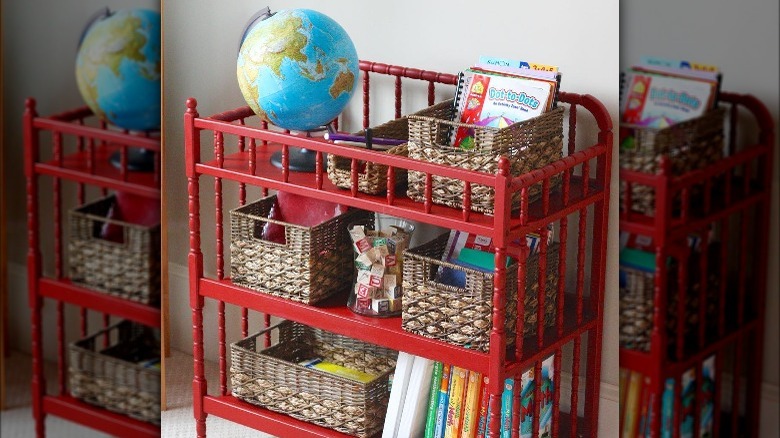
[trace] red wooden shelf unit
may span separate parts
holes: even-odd
[[[695,401],[690,413],[693,419],[693,436],[698,436],[703,409],[702,361],[714,355],[713,436],[758,436],[767,269],[772,161],[774,142],[773,121],[766,107],[753,96],[722,92],[719,104],[726,109],[726,156],[710,165],[679,175],[671,174],[668,157],[663,157],[658,175],[620,169],[621,184],[627,184],[622,204],[629,206],[632,185],[651,186],[655,192],[654,214],[645,214],[623,208],[620,213],[620,231],[651,237],[657,267],[654,278],[652,328],[648,352],[620,347],[620,366],[640,373],[650,379],[650,389],[656,396],[652,405],[651,437],[661,436],[661,401],[666,379],[674,379],[676,390],[671,428],[672,436],[679,436],[682,418],[680,401],[681,375],[692,368],[696,370]],[[692,233],[701,239],[695,254],[686,240]],[[669,311],[676,315],[673,327],[669,327],[667,320],[672,295],[677,302]],[[685,310],[691,298],[699,303]],[[693,318],[678,316],[697,313]]]
[[[102,326],[107,328],[112,316],[159,328],[161,315],[159,308],[101,293],[71,282],[66,271],[67,262],[63,245],[67,245],[67,238],[63,237],[64,209],[70,206],[84,205],[86,201],[106,194],[108,190],[118,190],[156,199],[160,199],[160,137],[132,134],[112,129],[99,120],[85,107],[47,117],[37,116],[34,99],[28,99],[24,116],[25,173],[26,177],[28,230],[28,294],[32,317],[33,409],[36,437],[45,437],[45,417],[51,414],[115,436],[126,437],[160,437],[160,430],[158,426],[85,403],[71,396],[67,385],[68,365],[66,335],[67,305],[78,309],[81,338],[98,327],[89,327],[90,314],[102,315]],[[54,325],[56,332],[58,377],[57,394],[49,394],[46,389],[43,361],[43,343],[44,329],[42,316],[45,298],[54,303],[56,314]],[[155,172],[140,173],[127,171],[127,157],[129,148],[142,148],[155,152]],[[42,217],[39,207],[43,196],[52,193],[52,216]],[[108,158],[118,150],[120,157],[120,168],[113,166]],[[52,182],[48,188],[39,185],[44,176]]]
[[[195,99],[189,99],[184,117],[189,204],[190,251],[189,256],[190,295],[193,324],[194,381],[192,386],[198,437],[206,436],[206,415],[213,415],[273,434],[284,436],[345,436],[341,434],[248,404],[232,396],[229,389],[225,310],[227,305],[241,308],[241,337],[248,336],[248,311],[262,313],[267,327],[272,315],[373,343],[486,373],[489,377],[492,435],[497,437],[501,389],[504,379],[536,366],[538,376],[542,360],[554,354],[556,382],[560,382],[563,363],[572,382],[566,398],[559,384],[554,387],[554,398],[561,408],[554,413],[552,436],[591,436],[597,430],[598,419],[606,240],[612,139],[610,116],[601,103],[592,96],[561,92],[559,101],[566,107],[567,121],[564,158],[543,168],[515,178],[509,177],[506,159],[497,174],[485,174],[330,143],[322,139],[308,138],[267,128],[247,106],[208,117],[198,115]],[[544,232],[553,223],[560,251],[556,322],[553,327],[538,327],[532,337],[517,337],[514,347],[507,348],[504,312],[506,267],[497,267],[494,283],[494,311],[489,353],[482,353],[404,332],[400,318],[375,319],[356,315],[346,308],[346,297],[339,297],[313,307],[234,285],[226,274],[225,211],[246,203],[248,186],[260,188],[264,195],[270,190],[281,190],[452,229],[490,236],[497,245],[496,256],[528,253],[524,238],[517,247],[507,243],[530,232]],[[434,205],[428,193],[427,202],[417,203],[391,189],[385,197],[358,193],[355,171],[352,176],[353,190],[336,188],[327,178],[323,155],[334,154],[352,161],[354,170],[359,159],[389,165],[387,187],[395,187],[393,168],[410,169],[496,188],[495,216]],[[435,103],[438,89],[453,94],[457,76],[372,62],[360,61],[364,128],[384,121],[369,120],[372,106],[395,103],[395,117],[401,117],[404,93],[427,93],[429,106]],[[209,394],[204,373],[204,298],[217,301],[219,369],[218,392]],[[291,172],[285,165],[281,170],[268,163],[270,154],[281,149],[286,164],[290,147],[303,147],[316,153],[316,170],[312,173]],[[215,218],[215,228],[206,235],[201,235],[201,198],[208,190],[200,185],[202,175],[213,181],[214,210],[209,202],[206,214]],[[528,187],[541,182],[544,190],[540,200],[528,203]],[[523,200],[520,212],[510,212],[510,196],[521,191]],[[526,257],[520,257],[518,278],[525,278]],[[381,94],[381,85],[395,82],[390,93]],[[552,190],[549,180],[560,176],[561,185]],[[213,269],[204,270],[204,258],[214,261]],[[595,121],[595,128],[578,130],[583,125]],[[224,185],[238,192],[226,197]],[[523,304],[525,292],[521,286],[518,302]],[[542,238],[541,251],[547,251],[546,239]],[[544,292],[537,297],[543,310]],[[538,431],[539,414],[533,417]]]

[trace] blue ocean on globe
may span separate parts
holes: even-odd
[[[275,125],[292,130],[311,130],[328,123],[337,117],[348,103],[355,89],[359,71],[357,54],[353,43],[343,28],[329,17],[317,11],[303,9],[281,10],[269,18],[254,24],[248,31],[240,49],[237,64],[238,82],[243,95],[250,107],[263,119]]]
[[[76,65],[76,76],[79,89],[86,103],[97,116],[123,129],[142,131],[157,130],[160,126],[160,53],[160,14],[155,11],[141,9],[119,10],[95,22],[88,30],[79,49]]]

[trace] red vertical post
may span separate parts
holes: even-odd
[[[195,119],[199,116],[196,107],[198,102],[193,98],[189,98],[186,103],[187,109],[184,116],[185,154],[186,173],[188,180],[189,235],[190,247],[188,258],[190,298],[193,323],[193,358],[194,366],[193,389],[193,413],[196,420],[196,433],[199,438],[206,438],[206,415],[203,405],[203,399],[207,392],[207,382],[205,377],[203,339],[203,299],[199,291],[199,280],[203,274],[203,259],[200,247],[200,214],[199,191],[199,176],[196,169],[196,164],[200,162],[200,141],[199,130],[194,127]]]
[[[401,117],[402,99],[402,80],[400,75],[397,75],[395,81],[395,118],[397,119]]]
[[[387,189],[386,197],[387,205],[393,205],[395,201],[396,172],[396,169],[392,166],[387,166],[386,185],[386,191]]]
[[[511,209],[511,199],[509,189],[509,160],[502,156],[499,160],[498,172],[496,176],[495,199],[495,211],[502,214],[496,214],[493,240],[495,247],[495,253],[494,258],[495,266],[493,282],[493,305],[492,324],[489,353],[490,358],[489,373],[489,391],[491,395],[489,403],[490,416],[488,420],[490,436],[496,436],[500,429],[500,400],[503,389],[504,375],[504,366],[506,355],[505,321],[506,293],[506,234],[509,227],[509,221]]]
[[[25,110],[23,118],[23,131],[25,147],[25,172],[27,191],[28,250],[27,257],[28,302],[31,312],[32,364],[32,409],[35,422],[35,433],[38,438],[43,438],[45,434],[45,413],[43,409],[43,398],[46,386],[43,370],[43,358],[41,316],[42,299],[38,289],[39,285],[38,281],[41,271],[41,263],[39,241],[38,183],[35,166],[39,158],[39,140],[38,133],[34,125],[34,120],[37,116],[35,99],[28,98],[25,103]]]
[[[370,82],[369,71],[363,71],[363,129],[369,128],[370,124],[370,86]]]
[[[222,179],[215,176],[214,181],[215,211],[215,233],[216,255],[216,275],[218,280],[222,280],[224,276],[223,212]],[[227,395],[227,381],[225,319],[225,302],[220,299],[217,303],[218,327],[219,379],[220,395]],[[219,168],[224,168],[224,136],[222,132],[214,132],[214,155]]]

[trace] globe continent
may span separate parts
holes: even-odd
[[[160,129],[160,15],[155,11],[140,9],[118,11],[92,25],[87,32],[78,51],[76,62],[76,77],[79,90],[86,103],[98,117],[124,129],[143,131]]]
[[[320,12],[302,9],[280,11],[271,17],[255,24],[248,32],[239,52],[237,64],[237,75],[240,88],[247,103],[262,119],[281,127],[292,130],[310,130],[328,123],[337,117],[347,104],[354,91],[358,74],[358,57],[353,43],[342,27],[333,20]]]

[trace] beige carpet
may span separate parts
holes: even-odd
[[[6,409],[0,413],[0,437],[5,438],[29,438],[35,436],[31,404],[31,356],[13,350],[7,359],[6,368]],[[109,436],[52,415],[48,415],[46,421],[47,438],[100,438]],[[49,393],[55,393],[57,382],[57,369],[56,364],[46,362],[45,371]]]
[[[162,413],[162,438],[192,438],[196,436],[196,428],[192,410],[192,385],[193,367],[192,356],[172,349],[171,355],[166,362],[167,410]],[[250,438],[264,438],[272,436],[210,415],[207,419],[207,436],[211,437]],[[209,385],[210,393],[215,393],[218,386],[218,364],[206,362],[206,375]]]

